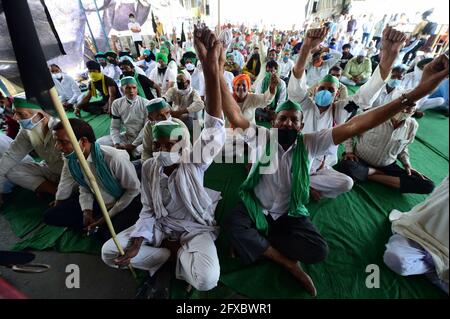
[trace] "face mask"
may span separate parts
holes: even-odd
[[[98,82],[98,81],[102,80],[102,73],[96,72],[89,72],[89,78],[94,82]]]
[[[42,118],[39,122],[35,123],[33,123],[32,119],[38,115],[36,113],[34,116],[29,119],[18,120],[19,123],[22,128],[28,130],[32,130],[38,126],[43,120],[45,118]]]
[[[73,150],[70,154],[64,155],[65,158],[69,160],[72,159],[77,159],[77,156],[75,150]],[[81,147],[81,144],[80,147],[82,151],[83,155],[85,151],[85,149]],[[77,142],[80,143],[80,142],[81,141]]]
[[[408,119],[411,117],[412,117],[412,113],[409,113],[401,112],[397,114],[393,117],[393,120],[397,122],[398,123],[399,123]]]
[[[283,62],[286,63],[290,60],[289,59],[286,55],[283,59]]]
[[[289,146],[289,147],[293,145],[297,139],[298,135],[298,133],[296,130],[292,129],[278,129],[278,143],[283,146]]]
[[[184,96],[190,93],[190,89],[188,86],[186,89],[182,89],[178,88],[178,93],[183,96]]]
[[[389,80],[387,84],[388,84],[388,86],[392,88],[396,88],[400,86],[402,82],[401,80],[396,79],[392,79],[390,80]]]
[[[63,77],[62,73],[56,73],[52,74],[52,76],[53,78],[58,80],[62,80],[62,76]]]
[[[146,56],[145,61],[149,63],[149,62],[153,61],[151,59],[151,57],[147,57]]]
[[[155,152],[153,155],[156,160],[164,167],[169,167],[173,165],[179,164],[181,160],[181,157],[179,153],[171,152]]]
[[[321,57],[319,60],[318,60],[313,63],[315,67],[321,67],[323,63],[323,61]]]
[[[130,18],[129,21],[131,22],[135,22],[135,18]]]
[[[320,90],[322,91],[318,91],[315,96],[315,103],[320,107],[329,107],[333,102],[333,94],[327,90]]]
[[[189,63],[185,65],[186,69],[191,72],[195,70],[195,65],[191,63]]]

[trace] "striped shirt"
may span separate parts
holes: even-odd
[[[369,164],[378,167],[385,167],[395,163],[398,158],[404,164],[410,165],[408,149],[408,145],[412,144],[419,126],[415,119],[409,118],[399,127],[396,130],[390,120],[373,129],[368,131],[357,138],[356,146],[352,145],[354,140],[350,139],[345,142],[345,148],[347,153],[353,152],[360,158]]]

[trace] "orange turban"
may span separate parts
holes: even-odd
[[[236,76],[233,80],[233,88],[235,88],[238,82],[245,81],[247,85],[247,90],[250,90],[251,86],[251,80],[249,76],[245,74],[243,74]]]

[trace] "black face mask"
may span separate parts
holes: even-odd
[[[148,58],[145,58],[146,63],[147,62],[151,62],[152,61],[150,57],[146,57]]]
[[[159,68],[158,66],[158,74],[160,75],[164,75],[166,73],[167,67],[163,68]]]
[[[117,65],[118,64],[116,60],[112,59],[109,59],[108,62],[113,65]]]
[[[282,128],[284,129],[278,129],[278,143],[287,149],[288,148],[294,144],[297,139],[298,135],[298,132],[294,129],[286,129]]]
[[[134,77],[134,72],[130,71],[131,72],[123,72],[123,75],[127,77]]]
[[[186,88],[186,87],[185,83],[180,83],[182,82],[178,83],[177,81],[177,86],[179,90],[185,90]]]

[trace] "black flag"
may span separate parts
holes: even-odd
[[[184,23],[183,21],[182,26],[181,38],[180,41],[182,45],[185,41],[186,43],[186,36],[184,30]]]
[[[155,34],[156,36],[157,34],[157,23],[156,23],[153,11],[153,9],[151,13],[152,17],[152,22],[153,30]]]
[[[43,107],[51,114],[55,114],[48,91],[55,85],[51,76],[45,59],[65,54],[43,0],[39,1],[35,1],[30,0],[30,4],[35,9],[41,12],[45,18],[45,24],[46,29],[39,32],[40,38],[38,36],[32,14],[27,0],[2,0],[2,5],[0,13],[4,13],[9,34],[10,41],[5,43],[11,43],[14,53],[10,52],[2,52],[4,56],[9,53],[9,60],[17,61],[17,65],[20,75],[21,83],[26,93],[27,99],[33,100]],[[46,56],[45,56],[39,39],[46,44]],[[2,33],[2,38],[7,35],[5,26]]]

